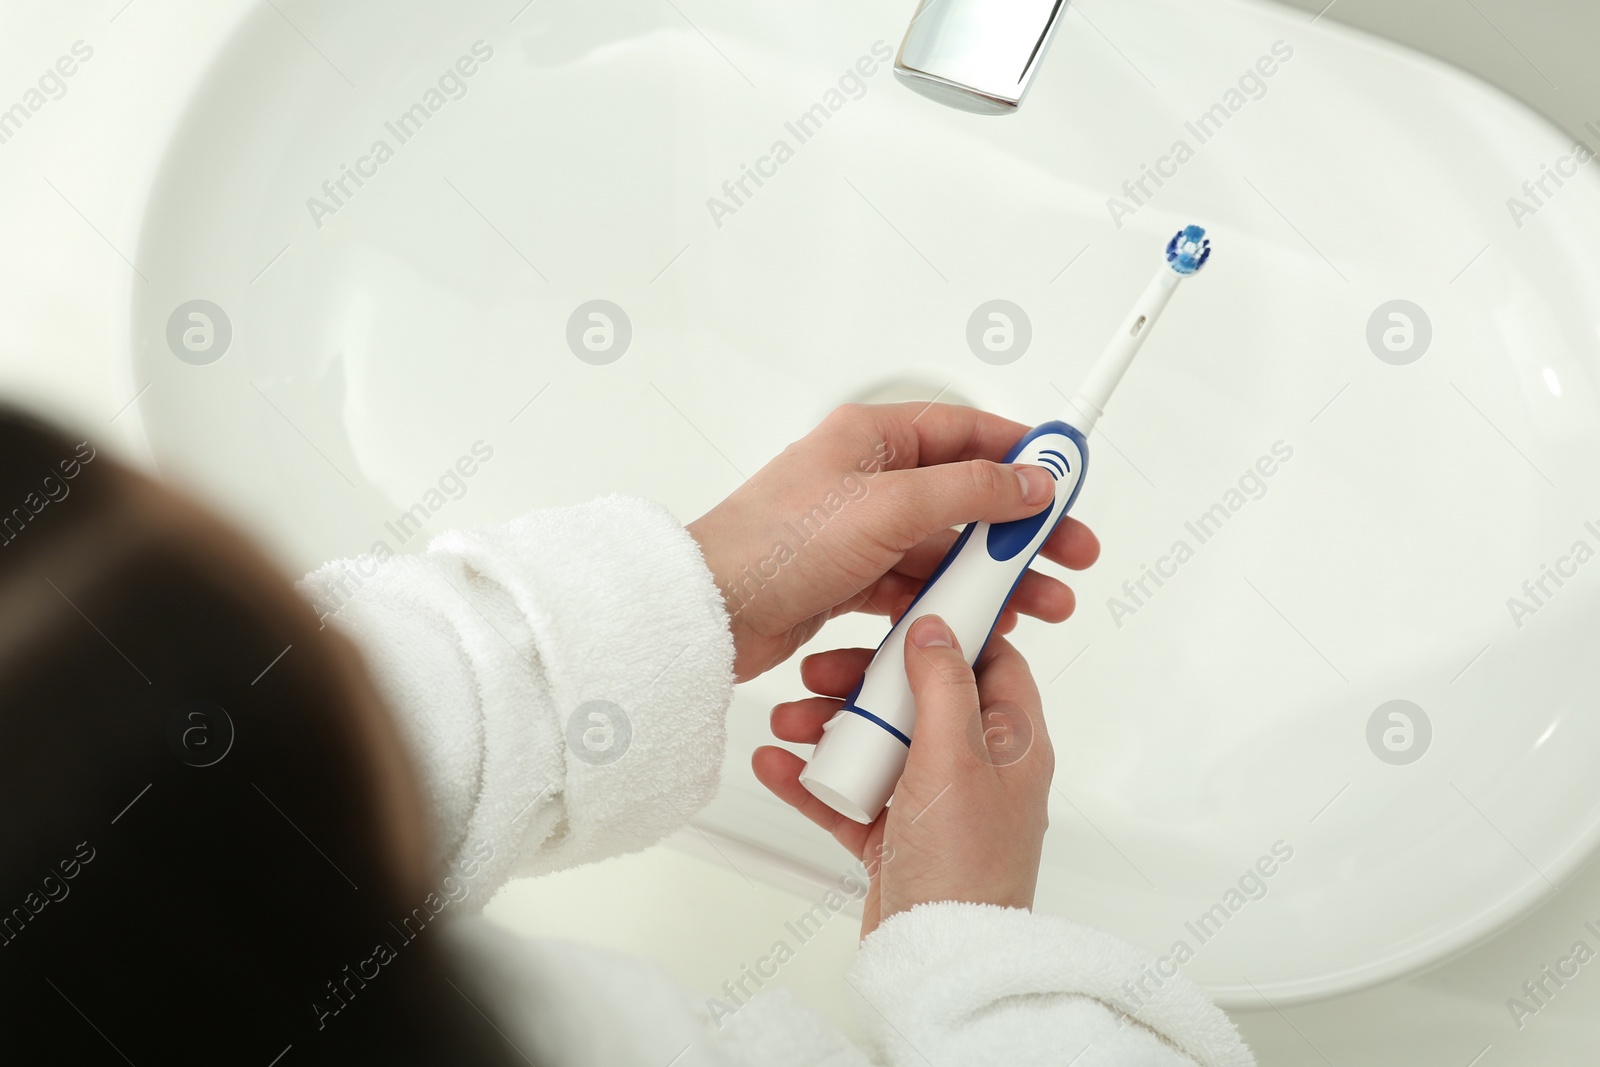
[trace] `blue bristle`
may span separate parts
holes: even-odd
[[[1168,244],[1166,251],[1167,260],[1174,271],[1182,275],[1194,274],[1206,263],[1211,253],[1210,242],[1203,227],[1193,225],[1189,225],[1175,235]]]

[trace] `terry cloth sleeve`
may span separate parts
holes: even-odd
[[[324,616],[354,639],[409,744],[435,817],[434,834],[443,862],[470,874],[479,905],[511,876],[541,873],[643,849],[682,825],[716,792],[725,748],[725,714],[732,696],[733,643],[723,602],[696,542],[665,508],[615,494],[580,506],[535,511],[500,525],[441,533],[422,554],[330,562],[306,577],[298,586]]]
[[[947,902],[920,905],[888,919],[863,941],[848,977],[858,1014],[871,1036],[875,1061],[894,1067],[940,1063],[1098,1067],[1253,1067],[1254,1059],[1231,1022],[1196,985],[1176,972],[1165,976],[1147,954],[1112,935],[1060,918],[989,905]]]

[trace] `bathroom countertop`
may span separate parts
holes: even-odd
[[[138,268],[127,260],[142,174],[202,61],[234,19],[244,0],[100,0],[68,8],[49,5],[1,16],[0,67],[13,75],[0,89],[0,105],[7,105],[79,41],[93,50],[64,88],[0,148],[0,351],[0,381],[7,395],[80,425],[99,442],[137,461],[145,448],[125,414],[135,395],[111,360],[119,327],[114,294]],[[1264,1065],[1329,1062],[1452,1066],[1573,1062],[1600,1045],[1600,966],[1566,964],[1579,941],[1600,952],[1600,863],[1592,862],[1534,914],[1481,946],[1428,973],[1337,1000],[1289,1009],[1238,1013],[1236,1018]],[[502,920],[531,932],[556,931],[646,953],[707,995],[762,947],[805,896],[761,881],[758,864],[710,852],[690,856],[688,843],[507,889],[492,910]],[[1512,11],[1508,0],[1484,1],[1473,28],[1450,24],[1433,44],[1426,37],[1427,0],[1376,6],[1349,0],[1328,12],[1382,29],[1375,19],[1391,16],[1406,42],[1447,56],[1456,47],[1476,68],[1574,127],[1586,110],[1600,118],[1600,78],[1549,49],[1584,36],[1551,28],[1562,2],[1547,0]],[[854,943],[844,921],[781,980],[846,1026],[838,977]],[[1545,966],[1571,974],[1558,983],[1540,973]],[[1545,984],[1537,999],[1524,992],[1525,981]],[[1596,19],[1572,0],[1573,18]]]

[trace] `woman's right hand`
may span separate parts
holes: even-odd
[[[1025,660],[1003,636],[992,635],[974,674],[943,620],[931,615],[915,622],[906,637],[907,676],[917,706],[917,720],[906,768],[890,805],[872,825],[864,826],[836,813],[797,781],[805,762],[791,751],[771,746],[758,749],[752,758],[755,774],[769,790],[826,830],[868,867],[873,883],[864,903],[863,938],[890,916],[925,902],[957,901],[1031,909],[1048,815],[1047,802],[1054,762],[1037,687]],[[845,694],[854,687],[874,654],[871,649],[840,649],[810,656],[802,663],[802,681],[815,694]],[[779,740],[815,745],[825,723],[842,704],[839,696],[821,695],[775,706],[771,726]]]

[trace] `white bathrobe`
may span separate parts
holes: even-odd
[[[696,543],[667,511],[646,501],[612,496],[582,506],[538,511],[495,527],[445,532],[420,555],[396,557],[368,578],[344,562],[329,563],[304,579],[300,589],[361,646],[380,689],[401,723],[429,796],[443,860],[473,871],[470,902],[482,902],[504,882],[644,849],[686,823],[716,792],[725,751],[725,716],[731,700],[733,649],[726,611]],[[1074,1067],[1237,1067],[1254,1063],[1226,1016],[1181,975],[1130,997],[1124,986],[1152,962],[1140,949],[1068,919],[991,906],[936,902],[893,916],[862,942],[845,980],[871,1039],[859,1048],[787,992],[762,991],[733,1016],[714,1021],[703,1002],[649,961],[574,943],[520,938],[477,916],[457,915],[441,931],[469,960],[479,1003],[513,1045],[540,1067],[866,1067],[1070,1064]],[[583,717],[569,744],[569,719],[588,701],[609,701],[611,724]]]

